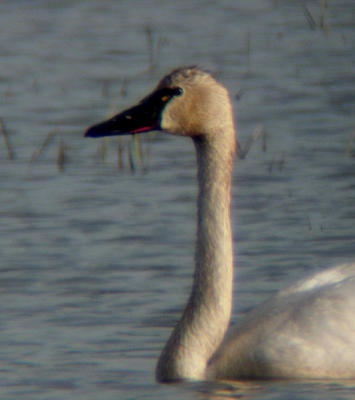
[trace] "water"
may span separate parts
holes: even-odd
[[[231,91],[238,118],[238,140],[244,145],[259,123],[266,133],[265,147],[260,139],[254,143],[246,158],[236,164],[233,192],[233,221],[238,282],[234,318],[309,271],[353,258],[355,242],[355,139],[351,142],[354,129],[354,63],[352,3],[348,0],[328,2],[325,18],[326,30],[319,27],[320,6],[316,0],[304,3],[318,25],[312,28],[299,1],[210,2],[206,0],[173,2],[151,1],[1,1],[0,6],[0,116],[5,124],[16,159],[8,161],[4,140],[0,137],[0,361],[0,399],[194,399],[198,398],[307,399],[353,399],[355,382],[238,382],[233,385],[215,384],[156,385],[153,374],[156,358],[185,301],[190,286],[193,251],[195,180],[194,154],[191,143],[180,138],[159,136],[143,145],[149,156],[134,174],[130,173],[125,149],[123,173],[117,169],[117,142],[110,141],[105,162],[97,154],[101,142],[81,138],[85,128],[115,110],[124,108],[150,91],[159,77],[178,65],[198,64],[214,70]],[[50,132],[56,135],[42,153],[38,151]],[[61,163],[57,160],[61,145],[65,156]]]

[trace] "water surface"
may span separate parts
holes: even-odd
[[[0,137],[0,397],[8,399],[194,399],[198,398],[305,399],[351,399],[355,388],[354,382],[237,382],[233,385],[215,384],[157,385],[153,375],[156,358],[183,306],[191,284],[196,184],[194,152],[190,142],[181,138],[156,135],[144,143],[144,166],[136,159],[136,173],[130,173],[127,147],[123,153],[124,171],[117,169],[117,140],[109,141],[105,161],[100,154],[101,142],[81,138],[87,126],[132,103],[151,90],[161,76],[176,66],[198,64],[213,70],[231,92],[237,120],[239,142],[244,145],[260,123],[266,136],[254,143],[246,158],[236,162],[233,191],[233,220],[237,282],[235,288],[234,319],[276,291],[308,273],[355,257],[355,183],[354,88],[353,14],[351,1],[329,1],[323,29],[319,23],[321,12],[318,0],[303,3],[314,18],[313,22],[298,1],[211,2],[206,0],[172,2],[152,1],[2,1],[0,5],[0,113],[16,158],[8,160],[4,140]],[[54,137],[41,154],[39,150],[51,131]],[[58,153],[65,157],[58,163]]]

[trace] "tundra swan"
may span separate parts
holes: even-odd
[[[268,301],[246,315],[242,321],[227,331],[231,316],[233,269],[232,236],[230,214],[230,195],[232,170],[236,144],[232,107],[227,90],[208,73],[194,67],[176,69],[160,81],[155,90],[136,105],[110,119],[89,128],[84,136],[91,137],[131,134],[157,130],[192,138],[196,150],[198,170],[197,233],[195,256],[195,269],[191,294],[181,317],[161,353],[156,370],[157,381],[174,381],[188,379],[327,378],[355,378],[355,263],[349,263],[326,269],[276,294]]]

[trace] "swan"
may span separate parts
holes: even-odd
[[[345,263],[317,273],[278,293],[260,306],[248,313],[240,323],[229,329],[232,300],[233,268],[232,236],[230,210],[232,168],[236,147],[235,133],[232,108],[227,89],[209,73],[196,67],[177,68],[161,80],[154,91],[134,106],[108,120],[90,127],[85,134],[86,138],[140,133],[157,130],[192,138],[196,150],[198,187],[197,212],[197,234],[195,254],[195,267],[191,294],[181,317],[161,353],[156,368],[156,379],[161,382],[188,380],[203,380],[270,379],[277,378],[306,379],[355,378],[355,263]]]

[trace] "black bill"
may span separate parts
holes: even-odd
[[[98,137],[142,133],[155,130],[160,130],[161,115],[166,105],[172,97],[181,95],[183,91],[181,88],[164,88],[156,91],[142,100],[138,105],[128,109],[108,120],[92,126],[85,132],[85,137],[91,137],[96,138]]]

